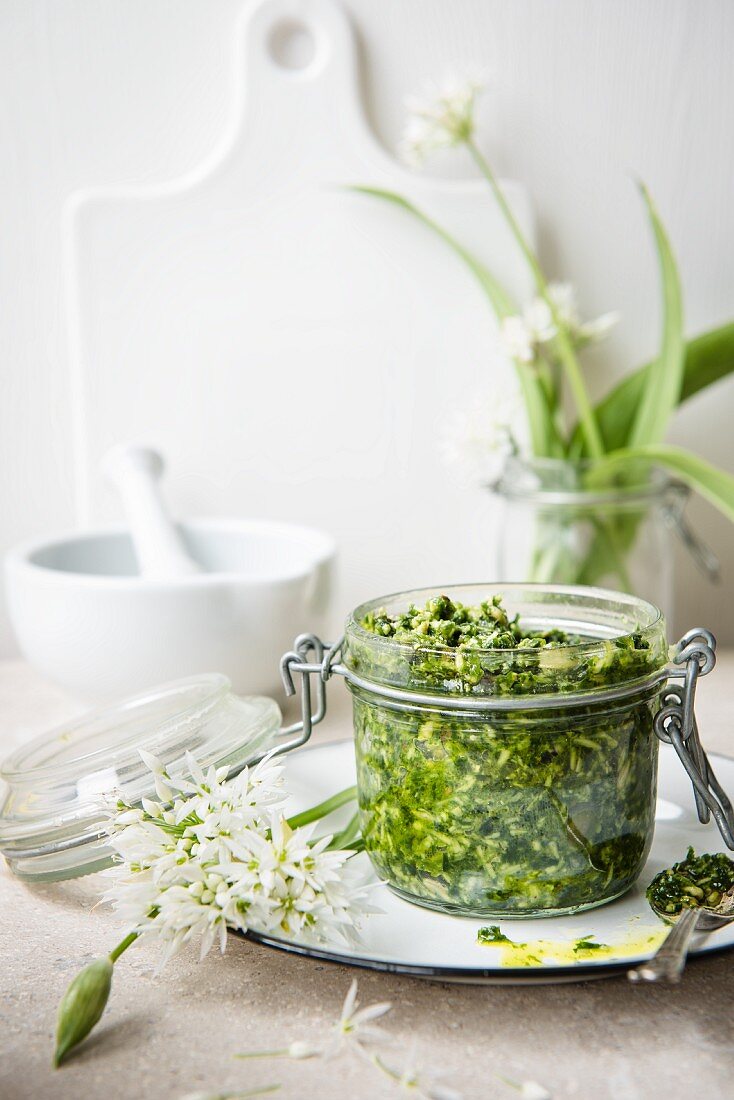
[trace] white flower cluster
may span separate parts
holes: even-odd
[[[447,465],[457,468],[461,475],[468,480],[490,482],[498,475],[499,468],[507,455],[519,449],[519,430],[522,426],[523,411],[519,394],[504,387],[491,394],[477,395],[469,405],[455,410],[447,418],[442,428],[440,441],[442,457]]]
[[[281,767],[267,760],[227,781],[227,768],[203,770],[189,753],[186,762],[191,779],[172,778],[154,755],[140,753],[155,777],[158,800],[143,799],[141,809],[120,804],[107,829],[118,862],[110,872],[113,882],[105,897],[133,932],[157,934],[166,943],[164,962],[193,938],[200,937],[202,958],[217,939],[223,952],[227,929],[252,930],[314,942],[354,943],[361,915],[376,911],[365,900],[371,888],[348,861],[353,852],[329,849],[331,836],[313,841],[314,825],[292,829],[281,813],[285,797]]]
[[[474,79],[452,79],[439,88],[429,89],[424,99],[411,97],[405,101],[410,116],[401,142],[400,153],[409,164],[419,165],[433,151],[458,145],[470,140],[474,133],[474,115],[476,100],[483,86],[482,80]]]
[[[531,363],[551,344],[557,335],[558,330],[551,308],[546,300],[537,296],[525,309],[523,313],[505,318],[501,328],[502,337],[505,348],[510,357],[522,363]],[[581,322],[579,315],[574,288],[569,283],[549,283],[548,294],[558,319],[567,331],[573,343],[579,347],[605,336],[618,319],[617,313],[607,313],[590,322]]]

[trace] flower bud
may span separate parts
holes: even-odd
[[[288,1048],[288,1056],[294,1059],[307,1059],[318,1056],[322,1053],[319,1049],[302,1040],[298,1040],[291,1043]]]
[[[159,800],[164,803],[170,803],[173,799],[173,791],[159,774],[154,777],[154,782],[156,794]]]
[[[72,1048],[82,1041],[94,1027],[102,1015],[110,993],[113,969],[113,964],[108,956],[96,960],[80,971],[71,982],[61,1000],[58,1011],[54,1065],[58,1067]]]

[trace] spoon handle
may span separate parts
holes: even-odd
[[[665,981],[673,983],[679,982],[685,965],[689,942],[695,930],[701,911],[696,908],[686,909],[675,924],[657,951],[651,959],[637,967],[628,971],[628,978],[633,982],[648,982]]]

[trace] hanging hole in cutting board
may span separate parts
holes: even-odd
[[[269,40],[269,49],[272,58],[278,66],[294,73],[302,73],[311,67],[316,56],[317,48],[316,40],[311,30],[303,23],[293,20],[286,20],[278,23],[271,32]]]

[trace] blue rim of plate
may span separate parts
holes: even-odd
[[[473,968],[409,964],[362,956],[347,955],[321,947],[301,944],[249,930],[233,933],[257,944],[289,954],[353,968],[429,980],[471,984],[550,984],[606,978],[626,974],[628,970],[650,959],[653,953],[617,960],[570,966]],[[688,960],[710,957],[734,950],[734,943],[710,946],[703,949],[689,951]],[[350,742],[352,738],[342,738],[300,749],[300,754]],[[707,755],[714,764],[717,759],[734,762],[734,757],[712,752]]]

